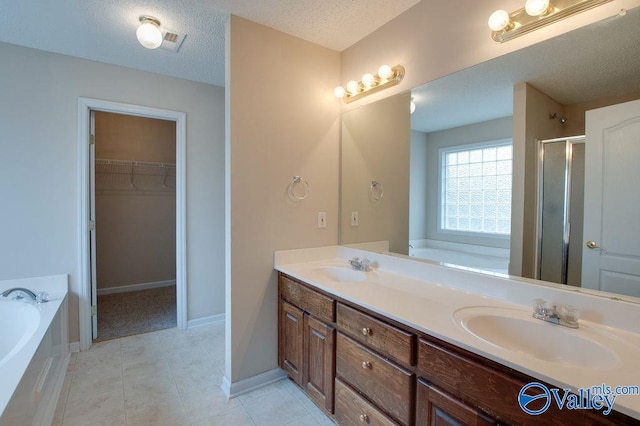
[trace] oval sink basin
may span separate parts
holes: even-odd
[[[364,281],[367,277],[367,272],[352,269],[347,267],[335,266],[325,266],[320,268],[323,274],[328,278],[334,281],[341,282],[359,282]]]
[[[586,368],[606,368],[616,363],[618,357],[601,342],[597,333],[590,332],[585,328],[575,330],[535,319],[527,312],[515,309],[491,307],[470,307],[457,310],[454,314],[454,319],[464,330],[478,338],[493,345],[509,351],[517,352],[536,359],[553,363]]]

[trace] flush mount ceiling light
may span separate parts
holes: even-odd
[[[334,89],[334,96],[342,99],[345,103],[349,103],[368,95],[399,84],[403,79],[406,71],[402,65],[391,67],[387,65],[382,65],[378,70],[376,75],[369,73],[364,74],[359,82],[354,80],[348,82],[345,87],[339,86]]]
[[[139,20],[141,24],[138,28],[136,32],[137,39],[143,47],[150,49],[156,49],[162,44],[163,36],[160,26],[160,22],[154,17],[144,15],[139,17]]]
[[[526,0],[525,7],[510,13],[504,10],[499,10],[495,12],[489,17],[488,25],[492,32],[492,38],[498,42],[504,42],[576,14],[608,2],[613,0]]]

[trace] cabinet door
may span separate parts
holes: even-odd
[[[492,425],[496,423],[479,411],[468,406],[464,403],[456,398],[421,380],[418,380],[417,393],[417,407],[416,424],[422,425],[439,426]]]
[[[303,386],[303,335],[304,331],[303,318],[303,311],[290,304],[283,300],[280,300],[279,311],[279,364],[282,369],[286,371],[293,380],[301,386]]]
[[[335,329],[305,313],[304,318],[304,356],[305,360],[304,365],[304,387],[310,397],[318,405],[325,408],[328,412],[333,413],[334,409],[334,399],[335,357],[334,353]]]

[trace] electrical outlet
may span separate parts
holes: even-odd
[[[358,226],[359,222],[358,216],[358,212],[357,211],[355,212],[351,212],[351,226],[354,227]]]
[[[317,218],[317,227],[320,228],[326,228],[326,212],[319,212]]]

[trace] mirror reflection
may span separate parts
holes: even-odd
[[[632,161],[640,152],[626,151],[640,145],[640,132],[633,116],[640,113],[640,103],[628,103],[640,98],[640,59],[634,49],[640,42],[640,10],[629,11],[623,16],[617,16],[459,72],[412,90],[343,114],[341,198],[341,244],[350,244],[386,240],[390,251],[490,273],[516,275],[640,297],[640,243],[635,242],[627,219],[640,203],[640,194],[634,187],[640,179]],[[595,148],[590,148],[590,134],[612,133]],[[382,198],[376,201],[370,197],[372,181],[384,187]],[[599,264],[596,269],[584,270],[585,258],[588,265]],[[609,105],[628,110],[607,111]],[[605,195],[594,201],[594,193]]]

